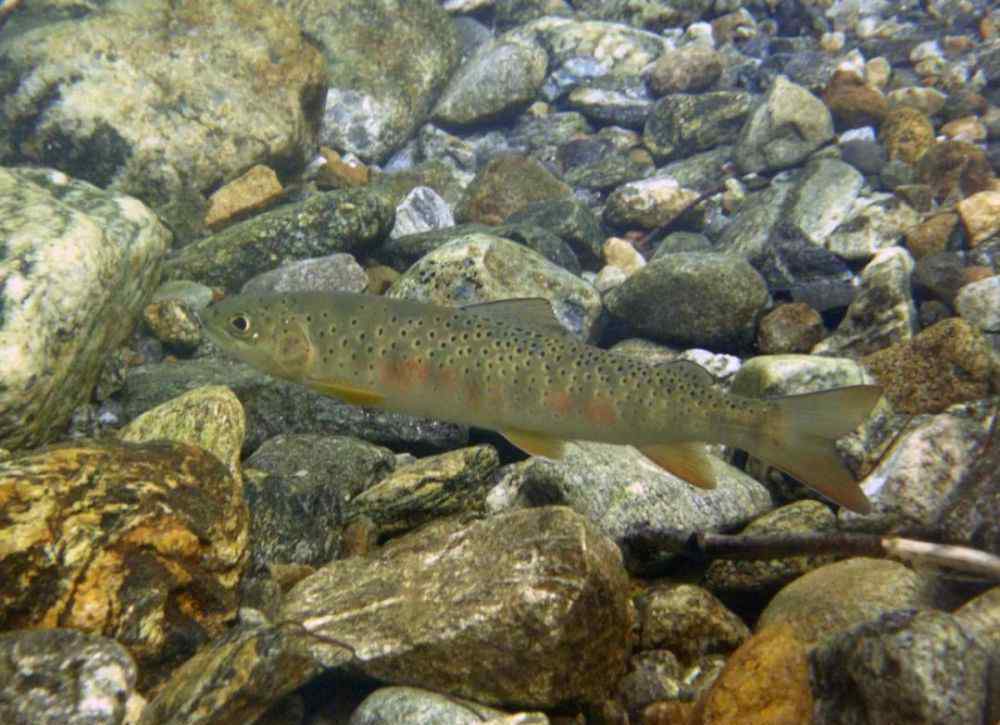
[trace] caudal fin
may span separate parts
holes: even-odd
[[[776,399],[776,410],[752,431],[741,431],[735,444],[769,464],[789,474],[847,509],[859,513],[869,513],[872,505],[838,455],[834,444],[837,439],[853,431],[863,422],[879,399],[882,391],[878,386],[860,385]]]

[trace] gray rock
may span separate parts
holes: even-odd
[[[264,440],[280,434],[309,433],[352,436],[387,446],[441,450],[463,445],[468,439],[468,429],[456,425],[352,406],[318,394],[302,386],[274,379],[243,363],[211,358],[180,360],[171,364],[161,363],[141,365],[129,369],[122,395],[123,417],[128,421],[153,407],[194,388],[206,385],[226,385],[237,395],[247,414],[247,433],[243,451],[252,453]]]
[[[592,286],[567,271],[556,266],[534,251],[503,238],[485,234],[473,233],[448,243],[423,257],[392,285],[387,296],[402,299],[411,299],[449,306],[454,306],[513,298],[544,297],[551,302],[555,315],[566,328],[583,339],[595,339],[603,307],[599,295]]]
[[[745,261],[733,255],[693,252],[662,256],[635,273],[623,284],[609,292],[605,301],[609,312],[617,318],[627,321],[639,332],[656,340],[712,349],[738,349],[749,345],[755,334],[757,321],[769,299],[767,288],[761,276]]]
[[[774,181],[761,191],[750,194],[743,202],[726,227],[722,230],[718,240],[718,250],[739,255],[749,260],[762,255],[783,217],[783,209],[794,188],[794,182],[786,179]]]
[[[640,715],[645,707],[655,702],[664,700],[689,701],[695,699],[693,691],[684,681],[682,669],[677,657],[668,649],[657,649],[640,652],[631,658],[629,664],[629,673],[617,684],[617,696],[630,714]]]
[[[604,236],[599,219],[587,205],[576,199],[563,199],[536,202],[511,215],[505,220],[505,224],[515,225],[522,224],[531,224],[545,229],[555,234],[567,243],[583,264],[589,268],[593,268],[601,261]]]
[[[533,457],[502,470],[487,503],[495,510],[521,506],[536,506],[554,503],[569,506],[592,521],[618,544],[623,546],[636,527],[648,524],[655,530],[724,531],[741,526],[772,508],[771,499],[765,488],[745,474],[719,459],[713,459],[713,471],[719,480],[717,488],[710,491],[699,489],[658,467],[631,447],[588,442],[572,442],[567,445],[565,458],[559,461]]]
[[[703,234],[679,231],[668,234],[657,247],[651,259],[656,259],[670,254],[688,252],[710,252],[714,248],[711,240]]]
[[[716,91],[696,95],[676,94],[663,97],[652,108],[644,129],[644,144],[657,159],[664,161],[680,157],[684,157],[730,142],[744,124],[754,105],[754,97],[748,93],[736,91]]]
[[[611,125],[626,128],[642,129],[654,101],[647,91],[645,85],[639,78],[633,77],[606,76],[575,87],[564,100],[567,106],[582,113],[587,119],[601,126]]]
[[[994,276],[964,285],[959,291],[954,302],[959,314],[973,326],[985,332],[994,333],[1000,332],[1000,276]]]
[[[243,722],[273,722],[260,718],[271,706],[281,703],[284,697],[320,673],[321,668],[307,652],[304,643],[307,638],[294,628],[259,624],[242,624],[230,630],[204,647],[174,672],[169,680],[161,686],[143,711],[139,725],[206,725],[210,723]],[[344,660],[350,655],[344,649]]]
[[[774,596],[761,614],[755,628],[757,632],[776,624],[791,624],[797,638],[807,646],[826,642],[858,625],[875,620],[883,614],[906,608],[934,608],[938,603],[938,587],[933,578],[916,572],[899,563],[890,560],[859,557],[837,562],[814,570],[792,581]]]
[[[726,165],[730,163],[732,152],[732,145],[724,144],[702,152],[669,163],[657,171],[661,174],[673,177],[684,187],[693,189],[702,194],[721,189],[729,176]]]
[[[304,201],[283,206],[234,225],[185,247],[164,265],[164,275],[170,279],[190,279],[229,290],[239,289],[252,277],[288,262],[340,252],[362,252],[387,234],[392,224],[394,207],[387,195],[370,187],[337,190],[314,195]]]
[[[133,198],[104,191],[56,171],[30,168],[0,169],[0,348],[0,447],[15,448],[38,446],[55,438],[69,422],[74,410],[88,400],[97,382],[106,354],[126,339],[146,300],[158,285],[162,261],[171,235],[150,210]]]
[[[771,291],[789,293],[794,301],[804,303],[820,311],[847,307],[858,296],[857,277],[846,263],[834,254],[798,235],[785,237],[781,227],[749,261],[763,277]]]
[[[857,297],[850,305],[844,319],[833,333],[813,348],[812,354],[859,357],[872,353],[896,343],[910,340],[916,332],[918,316],[911,289],[911,277],[914,266],[913,259],[904,248],[890,247],[877,253],[861,274],[861,287]]]
[[[947,725],[962,725],[985,722],[988,658],[984,648],[962,628],[953,616],[944,612],[906,610],[887,613],[878,619],[841,634],[816,648],[810,658],[816,703],[814,713],[816,725],[850,723],[919,723]]]
[[[593,191],[601,191],[611,189],[621,184],[643,178],[653,171],[651,158],[631,154],[620,148],[610,139],[598,136],[574,139],[559,147],[556,157],[562,171],[562,178],[573,187]]]
[[[129,652],[114,640],[70,629],[9,630],[0,634],[0,719],[6,723],[28,723],[40,725],[88,725],[92,723],[107,723],[111,725],[134,721],[145,703],[135,690],[137,669]]]
[[[750,632],[742,620],[707,590],[689,584],[658,585],[643,593],[636,601],[640,630],[640,645],[642,649],[666,649],[674,653],[682,663],[693,664],[707,654],[730,654],[749,638]]]
[[[485,722],[506,716],[505,712],[473,702],[413,687],[394,686],[380,688],[367,697],[351,715],[347,725],[404,725],[408,723],[439,723],[443,725],[480,725]]]
[[[150,298],[150,302],[161,302],[167,300],[176,300],[182,303],[189,309],[196,313],[201,311],[214,301],[214,293],[210,287],[188,280],[170,280],[160,285]]]
[[[802,575],[819,567],[831,563],[837,558],[833,555],[802,555],[793,557],[755,561],[727,560],[719,559],[711,563],[706,574],[704,586],[715,592],[748,592],[770,594]],[[837,530],[837,518],[827,506],[816,501],[804,500],[783,506],[756,519],[738,533],[745,536],[815,533],[831,533]]]
[[[479,445],[424,458],[399,468],[353,498],[346,507],[350,516],[365,516],[376,524],[380,536],[397,535],[436,519],[455,514],[474,514],[483,512],[491,475],[499,465],[499,458],[495,449],[487,445]]]
[[[744,173],[779,170],[797,164],[822,145],[832,140],[834,131],[832,117],[824,103],[804,88],[789,81],[783,76],[778,75],[763,101],[749,117],[740,132],[734,151],[734,159]]]
[[[178,229],[194,226],[188,217],[202,214],[203,193],[257,164],[288,168],[306,164],[315,147],[326,78],[322,56],[299,30],[292,17],[272,3],[255,0],[239,6],[217,0],[178,8],[167,0],[93,5],[65,14],[37,5],[23,8],[5,32],[1,51],[8,89],[0,120],[0,157],[25,158],[39,164],[54,166],[101,187],[111,187],[142,199]],[[165,18],[170,18],[170,32],[164,32]]]
[[[700,197],[696,191],[682,187],[672,176],[657,176],[624,184],[615,189],[608,197],[604,211],[604,218],[609,223],[620,227],[652,230],[666,225],[675,220]]]
[[[863,261],[869,259],[881,250],[898,244],[902,241],[906,230],[920,223],[921,217],[913,208],[893,195],[878,194],[857,199],[845,220],[824,240],[824,246],[840,258],[853,261]]]
[[[785,205],[783,219],[785,226],[815,244],[822,246],[833,231],[839,227],[848,217],[864,183],[864,177],[851,166],[839,160],[823,158],[815,160],[806,166]]]
[[[332,3],[319,0],[281,0],[295,15],[304,32],[321,50],[327,61],[330,88],[325,101],[321,141],[328,146],[353,153],[366,161],[381,161],[412,136],[429,111],[434,100],[454,70],[459,59],[458,36],[450,18],[434,0],[383,0],[378,3],[337,0]]]
[[[277,436],[266,441],[246,460],[246,467],[264,475],[249,475],[243,491],[250,513],[250,574],[263,574],[268,564],[292,564],[321,566],[337,558],[340,552],[341,530],[347,518],[345,511],[348,501],[390,473],[395,467],[395,458],[389,450],[353,438],[303,434]]]
[[[434,121],[446,126],[466,126],[480,124],[509,114],[534,100],[545,78],[548,62],[547,53],[535,44],[517,36],[504,36],[480,48],[466,61],[452,78],[437,103],[432,116]]]
[[[990,660],[989,688],[988,699],[991,708],[986,722],[997,722],[1000,718],[1000,587],[993,588],[967,602],[954,612],[954,618],[970,636],[974,638],[986,651]]]
[[[650,69],[646,78],[652,92],[659,96],[674,93],[682,93],[703,91],[715,83],[723,72],[724,56],[712,48],[694,44],[665,52]]]
[[[345,648],[321,639],[329,637],[348,646],[353,654],[350,668],[389,683],[414,685],[492,705],[519,703],[521,707],[552,707],[568,701],[595,702],[603,699],[614,682],[624,673],[632,615],[619,550],[584,519],[565,508],[549,507],[497,516],[465,526],[442,521],[396,540],[374,557],[346,559],[327,566],[300,582],[288,594],[280,618],[297,623],[314,636],[309,651],[325,666],[343,665]]]
[[[368,281],[365,271],[351,254],[339,253],[322,257],[301,259],[257,275],[248,280],[242,287],[241,294],[268,294],[286,292],[316,291],[321,292],[345,291],[360,293],[366,289]]]
[[[537,156],[544,156],[543,149],[556,147],[576,137],[592,135],[595,131],[582,114],[572,111],[566,111],[540,116],[521,114],[510,134],[512,146]]]
[[[408,193],[402,202],[396,208],[394,225],[389,238],[397,238],[405,235],[450,227],[455,223],[450,207],[434,190],[423,186],[418,186]]]

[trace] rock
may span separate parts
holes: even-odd
[[[770,298],[764,281],[749,263],[732,255],[709,253],[678,253],[657,258],[609,293],[605,301],[608,311],[617,318],[628,321],[636,331],[653,339],[686,345],[722,349],[738,349],[749,344],[754,336],[758,319]]]
[[[933,125],[925,113],[910,106],[897,106],[888,112],[880,129],[879,138],[886,150],[890,160],[899,160],[914,166],[936,142]]]
[[[676,93],[683,93],[704,91],[717,81],[722,72],[724,64],[722,54],[711,48],[698,45],[690,45],[674,50],[669,50],[659,57],[645,77],[651,91],[658,96]]]
[[[958,202],[956,206],[969,239],[970,245],[975,246],[1000,232],[1000,189],[981,191],[965,198]]]
[[[877,253],[861,274],[861,288],[856,299],[849,306],[845,318],[833,333],[813,348],[812,354],[844,356],[864,356],[896,343],[908,341],[916,331],[917,311],[912,298],[910,278],[915,264],[906,251],[898,247],[890,247]]]
[[[711,239],[700,233],[678,231],[669,234],[663,238],[653,254],[653,259],[670,254],[684,252],[707,252],[712,251],[713,245]]]
[[[985,722],[988,660],[983,647],[964,630],[954,617],[944,612],[903,610],[889,613],[829,639],[813,651],[810,658],[816,701],[814,715],[817,725],[847,722],[890,722],[939,723],[946,725]]]
[[[976,282],[966,284],[960,288],[954,300],[954,304],[960,315],[974,327],[985,332],[995,333],[1000,330],[1000,276],[991,276]]]
[[[85,441],[40,449],[0,464],[0,519],[20,522],[0,532],[0,565],[7,574],[0,592],[0,625],[3,629],[63,626],[115,638],[128,649],[140,666],[140,690],[156,684],[206,640],[221,633],[237,609],[236,589],[247,560],[247,515],[240,485],[212,454],[188,444],[162,442],[139,444]]]
[[[941,412],[952,404],[984,398],[988,396],[991,366],[989,344],[977,330],[960,318],[948,318],[926,329],[907,342],[899,343],[862,358],[863,365],[872,372],[897,411],[913,415]]]
[[[128,651],[114,640],[70,629],[53,629],[17,630],[0,633],[0,719],[8,723],[29,723],[41,725],[55,725],[59,723],[135,723],[145,703],[135,691],[137,668]]]
[[[629,663],[629,672],[619,682],[617,688],[617,701],[621,702],[629,714],[641,712],[646,706],[658,701],[667,701],[674,702],[692,697],[691,688],[684,683],[681,665],[673,653],[665,649],[656,649],[638,653],[631,657]]]
[[[252,277],[292,261],[340,252],[361,252],[386,235],[391,227],[394,209],[386,195],[367,187],[332,191],[314,195],[301,202],[285,205],[231,226],[216,234],[204,238],[185,247],[164,265],[164,274],[169,279],[190,279],[229,290],[239,289]]]
[[[937,88],[913,86],[907,86],[891,90],[887,96],[891,109],[906,107],[914,109],[929,117],[938,114],[942,109],[947,101],[947,96]]]
[[[966,271],[966,256],[959,253],[946,251],[924,257],[917,262],[914,272],[914,286],[921,294],[935,297],[953,306],[957,294],[968,282]]]
[[[598,136],[587,138],[573,139],[557,148],[557,161],[560,167],[563,180],[573,187],[590,191],[607,191],[626,183],[641,179],[651,174],[654,170],[654,161],[645,149],[622,150],[612,140]]]
[[[990,706],[986,722],[996,721],[1000,714],[1000,662],[1000,587],[994,587],[967,602],[953,613],[956,622],[985,649],[990,660],[990,670],[988,686],[988,699]]]
[[[617,237],[609,237],[603,247],[603,252],[606,262],[622,270],[629,275],[646,266],[646,260],[638,250],[627,240]]]
[[[138,444],[164,440],[197,446],[211,453],[224,464],[237,483],[242,483],[240,460],[241,449],[245,438],[246,418],[242,405],[230,389],[224,386],[207,386],[194,389],[176,398],[167,401],[135,418],[120,431],[120,439],[125,442]]]
[[[775,595],[761,614],[756,626],[758,632],[777,624],[790,624],[796,638],[809,648],[827,641],[861,624],[875,620],[882,614],[905,608],[933,608],[935,604],[935,586],[932,580],[894,561],[858,557],[830,564],[814,570],[791,582]]]
[[[456,514],[481,513],[485,507],[485,498],[491,482],[491,475],[499,465],[499,458],[495,449],[485,444],[420,459],[413,463],[399,468],[353,498],[347,507],[350,516],[365,516],[376,524],[378,533],[383,537],[397,535],[437,519]]]
[[[364,269],[358,264],[353,255],[345,253],[338,253],[327,256],[303,259],[285,264],[275,269],[263,272],[249,279],[239,291],[243,294],[266,294],[309,291],[324,292],[342,291],[359,293],[365,291],[368,285],[368,278]]]
[[[883,249],[895,246],[902,241],[905,231],[920,222],[920,215],[909,205],[893,195],[877,194],[856,199],[845,220],[825,239],[825,247],[842,259],[853,261],[866,261]]]
[[[124,420],[131,420],[146,411],[191,389],[207,385],[227,385],[239,398],[247,417],[247,431],[244,452],[252,452],[265,440],[279,434],[312,433],[353,436],[383,445],[408,448],[414,446],[427,450],[448,449],[465,444],[468,438],[467,427],[349,405],[314,392],[303,386],[272,378],[244,363],[210,358],[179,360],[172,364],[156,363],[129,368],[122,396]]]
[[[205,215],[204,223],[209,229],[216,231],[238,219],[269,206],[281,197],[284,191],[274,170],[269,167],[259,164],[254,166],[237,178],[229,182],[212,194],[208,200],[208,208]]]
[[[530,224],[543,228],[557,235],[568,244],[586,267],[593,268],[601,257],[601,249],[604,237],[599,220],[587,205],[575,198],[542,201],[532,203],[507,217],[504,222],[511,225]]]
[[[193,312],[200,312],[215,300],[215,294],[211,288],[189,280],[171,280],[161,284],[152,295],[150,302],[154,303],[169,300],[176,300],[180,302]]]
[[[622,77],[611,75],[593,79],[572,89],[565,99],[566,106],[579,111],[589,120],[599,125],[641,130],[653,105],[654,101],[641,79],[633,76]]]
[[[873,139],[860,139],[844,140],[842,135],[839,144],[841,159],[868,177],[878,177],[885,168],[887,161],[887,156],[883,147]]]
[[[840,127],[849,129],[854,128],[879,125],[888,113],[888,102],[878,89],[867,84],[854,73],[843,71],[836,71],[823,92],[823,100]]]
[[[519,703],[521,707],[548,708],[567,701],[598,702],[624,672],[631,619],[627,580],[617,548],[582,518],[564,508],[550,507],[501,515],[463,527],[453,522],[431,525],[395,541],[375,557],[341,560],[306,578],[288,593],[281,619],[298,623],[313,636],[308,650],[326,667],[346,663],[345,647],[324,641],[321,637],[344,643],[353,653],[350,668],[389,683],[414,685],[492,705]],[[544,676],[558,670],[559,678]]]
[[[478,222],[489,224],[499,224],[512,214],[535,202],[568,198],[571,194],[570,187],[555,177],[540,163],[524,156],[508,154],[496,157],[486,164],[466,190],[465,197],[456,213],[456,220]]]
[[[822,158],[811,162],[807,165],[785,204],[784,221],[786,226],[813,243],[823,246],[832,233],[848,218],[864,183],[864,177],[851,166],[839,160]]]
[[[99,377],[104,357],[127,337],[147,298],[158,285],[162,260],[170,240],[170,232],[136,199],[103,191],[52,170],[24,168],[0,170],[0,255],[0,447],[13,449],[37,446],[55,438],[64,429],[75,409],[87,401]]]
[[[863,481],[862,487],[873,503],[873,513],[864,516],[844,512],[840,513],[842,529],[883,534],[890,533],[941,541],[943,522],[954,503],[969,486],[966,480],[988,448],[998,408],[994,399],[952,406],[942,413],[917,420],[900,434],[898,440]],[[975,529],[951,533],[951,543],[971,543],[969,538]],[[985,512],[994,502],[982,497],[977,503]],[[995,523],[987,530],[996,531]]]
[[[988,132],[986,126],[977,118],[973,116],[965,116],[967,117],[958,118],[943,124],[940,130],[942,135],[948,139],[968,142],[973,143],[981,143],[986,141]]]
[[[406,235],[454,226],[454,219],[450,207],[434,190],[428,187],[418,186],[409,192],[402,202],[396,207],[395,222],[389,237],[394,239]]]
[[[159,687],[154,697],[144,710],[139,725],[175,725],[203,723],[270,722],[259,718],[273,705],[321,672],[321,668],[306,651],[305,638],[294,628],[261,624],[237,626],[209,643],[174,672],[169,680]]]
[[[930,186],[935,200],[941,203],[956,202],[963,198],[991,189],[995,176],[989,161],[982,150],[976,145],[959,141],[945,141],[933,145],[920,159],[918,166],[919,181]]]
[[[603,305],[595,289],[584,281],[549,262],[536,252],[503,238],[484,234],[469,234],[437,249],[412,266],[391,288],[388,295],[400,299],[412,299],[447,306],[456,306],[512,298],[544,297],[552,303],[553,311],[564,327],[583,339],[593,339],[596,335]]]
[[[950,242],[951,235],[957,224],[959,219],[957,214],[946,212],[932,216],[905,231],[906,246],[915,260],[919,261],[923,258],[946,251]]]
[[[685,157],[731,141],[747,119],[753,107],[754,100],[752,94],[736,91],[717,91],[698,94],[674,94],[663,97],[653,107],[646,122],[643,134],[643,142],[656,159],[663,161]]]
[[[621,285],[628,278],[629,274],[621,268],[613,265],[607,265],[598,272],[593,282],[595,288],[603,295],[612,289]]]
[[[377,5],[338,0],[333,4],[311,0],[296,2],[282,0],[281,4],[293,11],[301,28],[325,57],[330,88],[325,101],[319,100],[323,118],[320,140],[329,147],[353,153],[366,162],[384,160],[410,137],[424,120],[434,101],[457,66],[459,49],[457,34],[449,16],[432,0],[388,0]]]
[[[546,75],[549,57],[542,48],[533,43],[525,42],[514,36],[503,36],[478,48],[474,55],[463,63],[442,93],[431,117],[433,121],[445,126],[471,126],[494,120],[519,110],[535,99]]]
[[[692,722],[701,725],[733,725],[749,722],[761,725],[794,725],[811,722],[813,705],[808,656],[805,647],[796,637],[793,629],[789,626],[776,625],[762,630],[749,639],[729,657],[720,675],[706,695],[699,702]]]
[[[351,500],[392,472],[395,467],[395,458],[389,450],[350,437],[299,434],[276,436],[265,441],[246,461],[247,468],[255,473],[247,479],[244,490],[250,516],[250,573],[260,575],[271,565],[298,565],[321,566],[337,558],[341,551],[342,530],[348,518],[347,510]]]
[[[674,178],[667,177],[655,177],[623,184],[608,196],[604,211],[604,218],[611,225],[626,228],[638,228],[650,230],[667,225],[678,217],[699,198],[699,194],[692,190],[681,187]]]
[[[821,101],[804,88],[779,75],[775,80],[762,103],[753,111],[740,131],[734,150],[734,160],[744,173],[771,171],[795,165],[833,138],[833,122],[829,111]]]
[[[807,353],[824,337],[826,332],[821,316],[807,304],[801,303],[779,304],[761,319],[757,332],[757,346],[762,354]]]
[[[502,469],[487,504],[493,510],[553,503],[569,506],[592,521],[621,547],[637,527],[649,525],[659,530],[724,531],[743,525],[772,508],[771,499],[765,488],[748,476],[719,459],[713,459],[713,470],[718,480],[717,489],[704,491],[661,469],[632,448],[591,442],[570,442],[562,461],[533,457]]]
[[[321,162],[320,167],[315,169],[315,181],[319,189],[325,190],[364,186],[371,182],[371,169],[354,156],[350,156],[346,159],[335,151],[322,145],[319,151],[319,156],[314,163]]]
[[[740,646],[749,636],[749,630],[743,622],[708,591],[693,585],[680,584],[654,587],[640,596],[636,602],[640,628],[640,647],[645,650],[666,649],[673,653],[684,663],[692,664],[707,654],[728,654]]]
[[[756,561],[748,561],[715,559],[709,566],[705,576],[705,587],[714,592],[748,592],[768,595],[802,575],[836,560],[834,555],[808,555]],[[826,505],[814,500],[802,500],[783,506],[756,519],[739,532],[741,536],[816,533],[831,533],[837,530],[837,518]]]
[[[450,725],[478,725],[484,722],[495,722],[507,714],[502,711],[473,702],[413,687],[400,686],[380,687],[367,697],[351,715],[349,725],[388,725],[411,722],[425,722],[446,723]]]
[[[166,347],[188,352],[197,348],[202,343],[202,333],[201,326],[196,316],[181,302],[175,299],[167,299],[162,301],[149,303],[143,310],[142,318],[146,327],[153,336]]]
[[[203,192],[257,164],[291,168],[305,164],[314,150],[327,79],[322,57],[287,12],[266,1],[251,0],[239,6],[215,0],[176,8],[166,0],[115,7],[96,6],[68,16],[37,7],[17,18],[20,28],[6,31],[3,52],[10,84],[9,105],[0,114],[0,127],[24,129],[24,133],[0,136],[0,156],[53,166],[98,186],[134,195],[155,209],[174,228],[189,229],[203,218]],[[171,32],[164,32],[165,17],[170,17]]]

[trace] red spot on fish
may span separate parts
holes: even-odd
[[[593,398],[585,403],[583,409],[583,415],[590,422],[601,425],[611,425],[618,421],[618,417],[616,409],[612,401],[607,398]]]
[[[572,396],[566,391],[555,391],[547,393],[544,397],[544,404],[550,410],[560,415],[567,415],[573,411],[575,407],[575,402]]]

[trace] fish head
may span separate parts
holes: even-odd
[[[289,297],[281,295],[257,295],[249,294],[230,297],[209,306],[200,315],[204,332],[208,338],[224,351],[274,376],[299,381],[315,358],[315,348],[308,333],[308,326]]]

